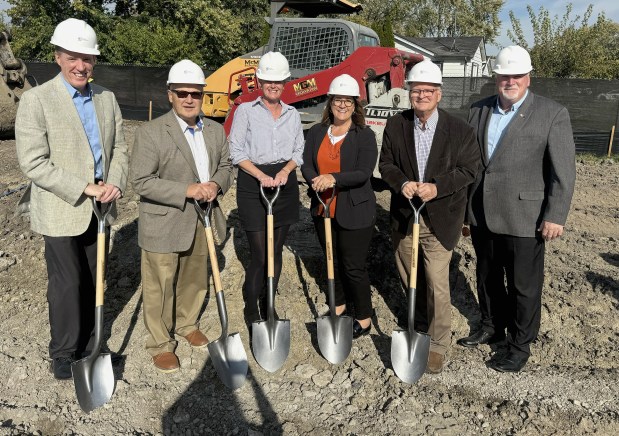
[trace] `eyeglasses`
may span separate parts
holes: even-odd
[[[176,90],[169,90],[172,92],[176,94],[178,98],[183,99],[187,98],[190,94],[193,100],[194,98],[195,100],[200,99],[203,97],[203,92],[198,91],[188,92],[190,91]]]
[[[349,108],[353,106],[354,104],[354,100],[350,99],[345,99],[337,98],[332,100],[333,105],[339,106],[343,106]]]
[[[438,92],[438,88],[433,88],[435,89],[414,89],[410,91],[411,95],[415,96],[416,97],[420,96],[422,97],[435,95],[434,94],[437,90]]]

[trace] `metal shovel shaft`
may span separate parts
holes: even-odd
[[[427,364],[431,340],[429,335],[415,331],[414,328],[416,297],[416,289],[418,266],[419,220],[419,216],[421,209],[425,206],[425,202],[417,209],[410,199],[409,202],[414,212],[414,221],[412,231],[412,248],[411,263],[408,294],[408,327],[406,331],[401,330],[392,332],[391,360],[394,370],[397,376],[403,381],[407,383],[415,383],[424,374]]]
[[[211,342],[207,345],[211,359],[218,375],[224,384],[231,389],[236,389],[244,385],[248,369],[248,362],[246,353],[238,333],[228,334],[228,317],[215,247],[213,233],[210,223],[209,214],[212,208],[212,203],[209,203],[205,212],[196,201],[195,206],[198,213],[204,224],[211,269],[215,286],[217,306],[221,327],[221,336],[216,340]]]
[[[319,348],[326,360],[335,364],[340,363],[348,357],[352,347],[352,339],[353,321],[351,317],[337,315],[335,301],[335,282],[333,249],[331,227],[331,221],[329,208],[335,194],[334,188],[331,197],[329,201],[325,203],[317,192],[318,199],[322,204],[324,209],[325,251],[327,262],[328,296],[329,316],[317,317],[317,332]]]
[[[267,321],[259,321],[252,323],[252,350],[255,358],[261,367],[270,372],[275,372],[283,365],[288,356],[290,347],[290,320],[276,319],[275,315],[274,252],[274,223],[272,207],[280,191],[280,187],[276,187],[276,192],[270,200],[266,195],[261,185],[260,189],[261,194],[267,205],[267,311]]]
[[[78,401],[83,411],[88,412],[107,403],[113,394],[115,382],[110,354],[100,354],[103,338],[103,314],[104,292],[105,257],[106,244],[105,225],[106,220],[112,208],[112,203],[108,204],[104,213],[100,210],[95,198],[92,198],[93,210],[98,220],[96,279],[95,312],[95,339],[91,354],[83,359],[72,363],[71,368]]]

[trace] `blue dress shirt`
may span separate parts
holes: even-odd
[[[64,77],[61,77],[73,101],[85,131],[94,159],[95,174],[94,175],[95,179],[103,179],[103,168],[102,149],[99,132],[98,122],[92,96],[92,90],[89,83],[87,86],[85,95],[80,94],[78,90],[68,83]]]
[[[510,109],[506,111],[500,108],[498,98],[491,117],[488,129],[487,146],[488,159],[490,160],[507,127],[524,101],[528,94],[528,89],[525,94],[518,102],[514,103]]]

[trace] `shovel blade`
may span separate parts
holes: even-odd
[[[347,316],[321,316],[317,318],[317,333],[319,348],[324,358],[332,364],[337,364],[343,362],[348,356],[352,347],[353,321],[351,317]]]
[[[244,383],[246,379],[248,368],[248,359],[239,334],[235,333],[208,343],[208,348],[209,354],[218,375],[222,382],[229,388],[234,390],[241,387]]]
[[[255,359],[261,367],[270,372],[275,372],[283,365],[289,353],[290,345],[290,320],[274,320],[270,321],[266,321],[260,321],[252,323],[252,349]]]
[[[391,356],[392,365],[397,376],[403,381],[407,383],[412,384],[421,378],[426,369],[429,355],[430,345],[430,335],[414,332],[410,333],[407,331],[399,330],[392,333]]]
[[[87,413],[103,405],[109,401],[114,391],[115,382],[110,354],[96,354],[72,363],[71,368],[78,402],[82,410]]]

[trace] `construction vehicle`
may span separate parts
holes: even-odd
[[[0,34],[0,138],[9,137],[14,135],[15,121],[18,104],[22,94],[32,87],[33,78],[27,75],[27,69],[25,64],[22,60],[15,57],[10,46],[10,33],[3,30]]]
[[[302,122],[308,127],[319,121],[326,102],[329,85],[334,78],[345,73],[356,79],[360,89],[360,99],[366,110],[366,124],[375,132],[379,148],[387,118],[410,107],[405,81],[406,73],[414,64],[423,60],[423,56],[406,52],[393,48],[381,47],[378,35],[370,28],[341,19],[297,18],[277,18],[273,16],[285,6],[314,15],[326,12],[342,12],[359,11],[361,7],[342,0],[290,0],[279,2],[271,2],[271,28],[269,44],[253,52],[229,62],[206,79],[205,96],[202,110],[208,116],[219,118],[225,117],[224,128],[229,135],[236,108],[242,103],[255,100],[261,93],[255,82],[255,73],[260,56],[267,51],[280,51],[288,60],[292,79],[286,83],[281,98],[286,103],[295,107],[300,113]],[[376,169],[374,175],[379,176]]]

